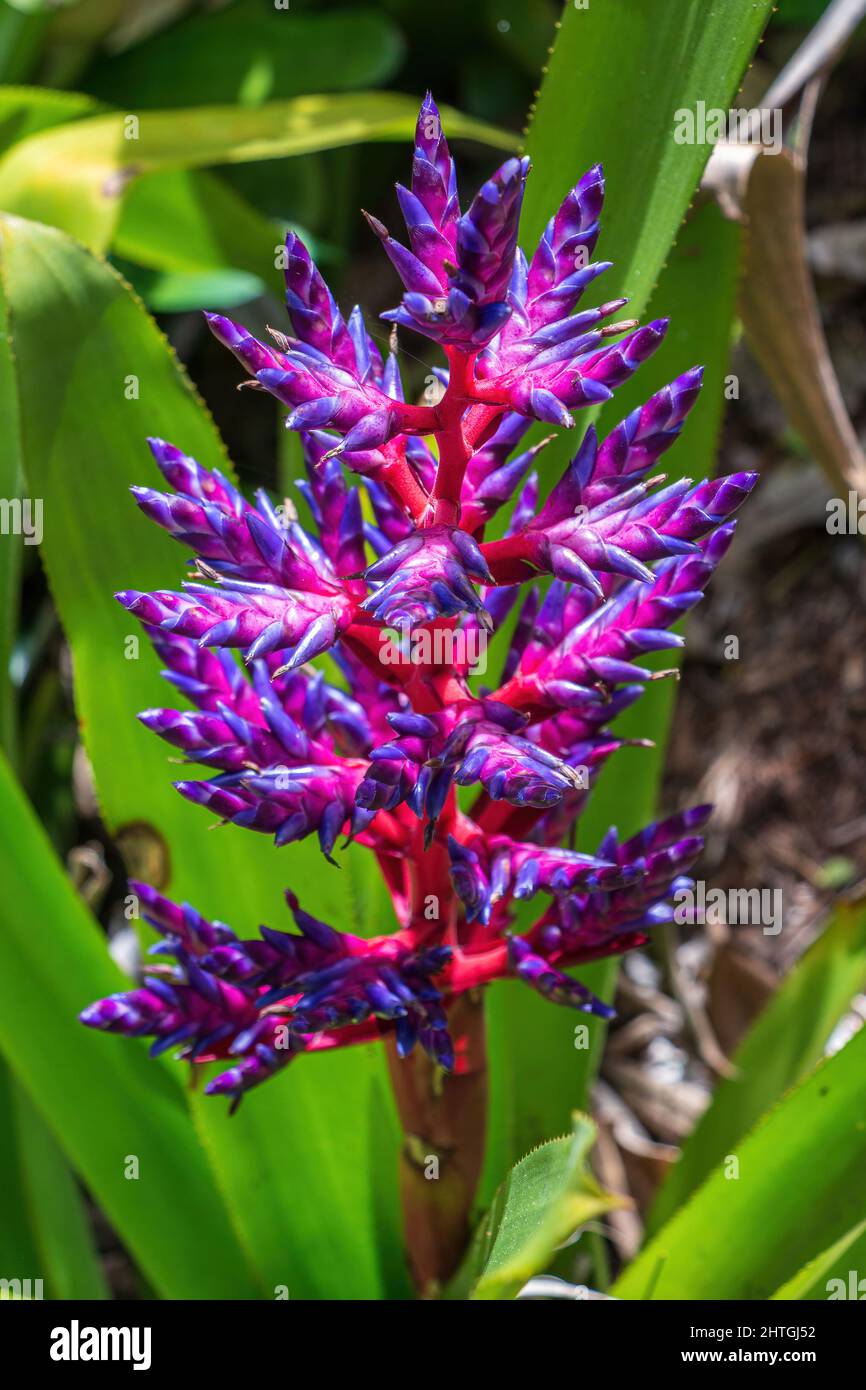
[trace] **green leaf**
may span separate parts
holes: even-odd
[[[3,535],[0,547],[0,747],[11,750],[14,741],[15,717],[13,691],[10,676],[10,662],[18,620],[20,574],[23,540],[10,529],[9,534]],[[23,482],[19,417],[13,358],[9,333],[8,308],[3,287],[0,281],[0,417],[4,422],[4,440],[0,452],[0,494],[10,505],[22,498]]]
[[[47,1127],[5,1065],[0,1060],[0,1265],[7,1277],[44,1278],[53,1297],[104,1298],[104,1283],[94,1254],[80,1196],[65,1161]],[[18,614],[21,541],[15,534],[6,534],[0,547],[0,746],[11,752],[14,742],[14,696],[10,672],[10,655]],[[22,490],[21,447],[17,397],[7,308],[0,284],[0,414],[6,423],[5,447],[0,450],[0,494],[9,501],[20,497]]]
[[[40,1256],[39,1273],[44,1276],[52,1297],[60,1299],[105,1299],[108,1294],[81,1195],[61,1150],[41,1116],[23,1089],[16,1083],[12,1093],[12,1110],[16,1127],[23,1188]]]
[[[851,1240],[841,1239],[827,1254],[836,1256],[823,1270],[825,1276],[823,1284],[816,1280],[808,1289],[804,1288],[799,1296],[810,1301],[823,1300],[832,1296],[837,1298],[856,1298],[861,1302],[866,1291],[866,1230],[855,1230],[849,1233]],[[842,1280],[842,1287],[837,1283],[833,1296],[828,1287],[831,1280]],[[852,1291],[852,1285],[856,1285],[856,1291]]]
[[[5,829],[0,845],[0,876],[5,888],[0,900],[0,1046],[16,1074],[51,1125],[64,1150],[156,1288],[166,1297],[230,1298],[254,1296],[255,1291],[202,1152],[193,1134],[183,1094],[165,1068],[149,1060],[140,1042],[94,1036],[79,1025],[76,1013],[90,1001],[121,987],[121,976],[106,952],[102,935],[71,887],[29,805],[0,754],[0,813]],[[124,1169],[129,1155],[139,1159],[139,1179],[127,1179]]]
[[[712,148],[709,144],[680,144],[674,140],[678,111],[694,110],[698,101],[727,112],[771,10],[771,0],[718,0],[709,8],[703,0],[644,0],[637,6],[626,0],[612,0],[580,10],[566,6],[525,146],[535,165],[527,191],[522,231],[531,245],[580,174],[598,160],[604,163],[607,190],[600,253],[615,266],[599,281],[605,299],[628,293],[634,314],[643,313]]]
[[[599,161],[604,167],[606,192],[597,257],[614,264],[589,290],[584,306],[627,295],[629,316],[648,321],[647,307],[711,152],[711,144],[677,144],[678,113],[695,111],[698,100],[708,109],[728,110],[772,7],[772,0],[718,0],[709,8],[703,0],[643,0],[639,6],[627,0],[610,0],[579,10],[566,6],[526,140],[526,151],[534,161],[521,223],[525,247],[534,246],[547,221],[583,172]],[[544,453],[548,469],[563,469],[575,446],[566,433]],[[587,411],[579,423],[588,424],[598,411]],[[646,367],[637,376],[647,381]],[[667,311],[656,301],[651,308]]]
[[[386,1180],[375,1183],[373,1194],[373,1217],[376,1229],[381,1278],[384,1295],[390,1300],[404,1300],[414,1298],[414,1293],[406,1256],[401,1212],[392,1199],[394,1171],[394,1156],[404,1141],[394,1097],[385,1074],[376,1076],[371,1092],[369,1135],[370,1149],[368,1162],[373,1172],[383,1174]]]
[[[272,290],[279,289],[282,273],[277,268],[277,250],[284,238],[284,228],[263,216],[221,179],[209,172],[176,170],[149,175],[135,181],[124,199],[112,246],[117,255],[143,267],[171,274],[200,275],[230,269],[265,279]]]
[[[19,141],[41,132],[95,113],[100,109],[100,103],[88,94],[25,86],[7,86],[0,89],[0,153]]]
[[[4,2],[0,7],[0,81],[7,83],[17,83],[25,81],[37,64],[48,20],[47,16],[22,14],[13,10]]]
[[[679,439],[663,460],[663,471],[671,482],[685,476],[701,479],[714,473],[725,400],[725,389],[732,341],[740,247],[739,224],[725,220],[714,203],[706,202],[683,224],[651,300],[648,317],[670,315],[671,327],[664,346],[605,404],[597,424],[602,435],[679,374],[701,363],[704,368],[704,386]],[[618,734],[652,739],[655,748],[624,750],[602,776],[581,825],[581,844],[595,848],[610,824],[616,824],[622,836],[635,833],[656,814],[658,789],[663,770],[668,735],[676,704],[676,681],[666,680],[649,683],[642,698],[615,724]],[[678,664],[677,652],[667,652],[648,660],[647,665],[668,669]]]
[[[13,1105],[17,1086],[7,1066],[0,1062],[0,1265],[7,1279],[43,1278],[40,1256],[33,1230],[24,1181],[18,1133]]]
[[[188,169],[298,155],[367,141],[412,140],[419,105],[415,98],[396,93],[361,92],[304,96],[251,109],[213,105],[186,110],[143,111],[138,117],[114,113],[86,119],[34,136],[14,146],[0,161],[0,203],[7,211],[65,229],[94,250],[105,250],[111,243],[125,191],[139,176],[164,170]],[[476,139],[501,148],[511,148],[513,137],[446,108],[442,113],[452,136]]]
[[[182,550],[140,514],[128,494],[128,485],[154,476],[144,437],[151,433],[173,440],[208,466],[228,466],[213,424],[184,378],[160,333],[116,273],[57,231],[7,216],[0,221],[3,273],[11,304],[12,332],[23,418],[24,461],[31,492],[44,499],[43,558],[73,655],[77,709],[107,825],[167,859],[168,891],[251,936],[260,922],[288,926],[282,888],[293,885],[307,908],[340,927],[365,933],[389,927],[373,910],[366,886],[367,852],[353,846],[332,869],[311,842],[277,851],[270,839],[231,826],[211,832],[208,817],[184,802],[172,788],[172,767],[163,745],[137,723],[136,711],[165,703],[167,690],[146,640],[112,595],[120,587],[161,588],[179,581],[186,565]],[[383,1183],[395,1204],[396,1146],[392,1166],[372,1173],[366,1160],[369,1086],[385,1065],[379,1048],[357,1048],[296,1063],[248,1099],[232,1120],[219,1100],[193,1097],[195,1116],[239,1232],[266,1289],[289,1282],[292,1296],[375,1297],[380,1291],[370,1185]],[[104,1047],[123,1053],[132,1043],[84,1035],[83,1059]]]
[[[265,284],[249,272],[225,268],[202,273],[166,272],[150,272],[133,266],[128,277],[133,287],[141,296],[150,311],[156,314],[181,313],[204,309],[226,311],[251,302],[265,293]]]
[[[711,1170],[755,1124],[766,1109],[816,1064],[834,1027],[856,993],[866,987],[866,905],[841,905],[836,910],[832,922],[787,976],[734,1055],[736,1075],[720,1082],[709,1109],[705,1112],[658,1195],[647,1224],[648,1234],[655,1233],[701,1184]]]
[[[771,1299],[775,1301],[800,1300],[815,1298],[826,1298],[829,1291],[829,1275],[843,1256],[847,1256],[845,1263],[852,1265],[855,1270],[859,1269],[856,1259],[851,1258],[852,1250],[866,1233],[866,1219],[864,1219],[821,1254],[809,1262],[795,1275],[772,1294]],[[859,1289],[853,1296],[858,1299]],[[859,1273],[854,1277],[859,1282]]]
[[[374,1087],[387,1086],[384,1050],[376,1045],[336,1051],[305,1059],[245,1098],[241,1111],[231,1118],[223,1106],[198,1093],[191,1098],[196,1124],[235,1217],[241,1238],[269,1293],[286,1284],[291,1297],[329,1299],[382,1298],[391,1292],[383,1280],[396,1251],[385,1247],[399,1239],[396,1180],[400,1137],[394,1121],[381,1135],[378,1166],[371,1166]],[[349,853],[342,858],[343,869],[325,874],[319,849],[308,841],[291,848],[284,869],[271,841],[267,841],[261,875],[272,888],[270,909],[250,921],[273,920],[278,884],[286,880],[299,891],[305,906],[342,928],[362,934],[391,927],[373,912],[374,895],[366,890],[366,875],[376,873],[376,863]],[[250,879],[247,875],[239,884],[225,885],[226,918],[241,920]]]
[[[606,431],[668,381],[697,362],[706,363],[704,388],[678,442],[664,460],[664,470],[672,480],[691,472],[700,477],[712,471],[723,406],[735,298],[740,228],[724,220],[714,205],[706,203],[684,225],[652,301],[651,312],[669,312],[673,322],[666,346],[605,406],[600,427]],[[522,985],[491,990],[487,1005],[492,1074],[490,1138],[483,1191],[489,1196],[507,1167],[532,1144],[563,1129],[573,1108],[589,1106],[589,1089],[597,1069],[606,1032],[603,1022],[554,1006]],[[593,852],[609,826],[616,825],[624,836],[634,833],[653,818],[676,691],[672,680],[650,683],[641,699],[616,725],[626,737],[651,737],[657,747],[621,750],[601,776],[579,825],[579,848]],[[616,981],[617,961],[603,961],[575,972],[590,989],[609,1001]],[[520,913],[519,926],[527,926],[537,915],[537,905],[529,904]],[[663,665],[670,668],[677,653],[665,652]]]
[[[546,1268],[558,1246],[588,1221],[627,1203],[623,1198],[602,1190],[588,1169],[588,1155],[595,1138],[595,1128],[587,1116],[576,1112],[573,1116],[571,1135],[542,1144],[515,1165],[499,1190],[489,1211],[480,1224],[464,1263],[455,1280],[448,1297],[493,1300],[513,1298],[529,1279]]]
[[[866,1153],[866,1029],[861,1029],[841,1051],[823,1062],[761,1121],[757,1128],[738,1145],[724,1164],[716,1165],[701,1188],[675,1215],[631,1264],[610,1291],[617,1297],[635,1299],[765,1299],[807,1262],[863,1219],[866,1205],[862,1182]]]
[[[5,4],[24,14],[35,14],[46,13],[80,3],[80,0],[4,0]]]
[[[706,387],[680,442],[664,462],[669,477],[711,472],[724,399],[722,385],[728,360],[739,247],[739,230],[707,204],[683,228],[674,251],[670,250],[709,153],[709,146],[678,146],[673,139],[676,112],[702,101],[727,109],[771,6],[764,0],[726,0],[709,9],[698,0],[671,7],[669,0],[650,0],[638,7],[613,0],[608,5],[565,11],[525,146],[534,161],[522,222],[524,248],[531,249],[547,221],[581,173],[597,160],[604,162],[607,192],[598,255],[615,263],[599,282],[603,297],[630,295],[629,314],[642,315],[661,271],[648,314],[673,318],[667,343],[604,410],[601,425],[605,430],[677,373],[701,361],[707,365]],[[490,1036],[503,1055],[493,1074],[491,1108],[497,1122],[486,1165],[485,1190],[519,1149],[562,1128],[570,1108],[587,1104],[587,1090],[599,1060],[603,1027],[591,1022],[590,1049],[575,1050],[574,1019],[517,989],[492,993]],[[602,777],[580,826],[580,848],[594,848],[610,823],[629,835],[652,817],[674,699],[670,682],[654,683],[618,726],[626,734],[654,739],[656,750],[625,750]],[[557,477],[575,444],[565,433],[542,456],[546,478]],[[609,999],[617,968],[606,961],[579,973],[589,986]],[[578,417],[578,436],[597,411]]]
[[[220,177],[204,171],[169,170],[136,178],[125,192],[112,246],[122,258],[159,271],[197,274],[229,267],[267,278],[272,287],[278,287],[282,278],[275,265],[275,251],[285,229],[264,216]],[[32,87],[0,88],[0,153],[29,136],[99,112],[103,107],[89,95]]]
[[[219,12],[192,16],[124,52],[101,58],[87,73],[86,86],[100,98],[127,111],[159,107],[185,107],[221,103],[251,106],[317,91],[342,91],[378,85],[393,75],[403,56],[404,45],[400,32],[381,11],[356,7],[319,15],[300,14],[253,0],[243,0]]]

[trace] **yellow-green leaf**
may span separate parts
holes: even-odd
[[[297,155],[369,141],[412,140],[419,101],[399,93],[360,92],[304,96],[251,109],[227,106],[100,115],[37,134],[13,146],[0,162],[0,206],[12,213],[63,228],[93,249],[104,250],[110,245],[126,189],[141,175],[169,169],[188,169]],[[513,143],[512,136],[446,108],[442,113],[451,137],[472,138],[507,150]]]

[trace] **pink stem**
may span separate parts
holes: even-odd
[[[533,562],[537,543],[534,536],[524,531],[497,541],[483,542],[480,547],[496,583],[504,585],[522,583],[537,575],[539,569]]]

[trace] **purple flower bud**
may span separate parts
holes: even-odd
[[[471,581],[491,582],[492,578],[477,543],[467,533],[457,529],[441,526],[414,533],[365,570],[365,579],[378,585],[361,606],[387,626],[408,629],[439,617],[449,617],[463,612],[476,614],[485,626],[489,625],[482,602]]]

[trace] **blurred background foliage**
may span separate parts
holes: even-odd
[[[700,1273],[706,1296],[765,1297],[796,1277],[800,1296],[823,1296],[816,1272],[855,1258],[866,1212],[853,1178],[862,1162],[863,1067],[851,1049],[866,981],[863,908],[866,743],[857,719],[866,687],[853,596],[866,597],[861,541],[822,534],[827,488],[856,473],[865,420],[866,121],[859,28],[835,70],[824,60],[802,138],[783,191],[763,192],[764,164],[718,199],[698,186],[708,151],[671,144],[672,113],[683,105],[758,102],[828,9],[825,0],[783,0],[752,62],[769,3],[651,0],[561,7],[552,0],[382,1],[0,0],[0,410],[0,493],[46,498],[43,554],[4,535],[0,553],[3,776],[5,908],[0,915],[0,1271],[44,1274],[51,1296],[259,1297],[288,1282],[295,1297],[406,1296],[393,1178],[399,1136],[380,1058],[366,1048],[294,1069],[248,1101],[236,1119],[189,1092],[176,1064],[79,1031],[74,1013],[136,964],[137,941],[122,913],[127,872],[138,874],[245,930],[274,917],[290,875],[309,881],[316,909],[362,932],[383,929],[391,910],[370,866],[353,849],[341,875],[322,874],[317,851],[281,852],[239,831],[214,835],[170,790],[170,767],[133,713],[161,696],[155,661],[119,658],[129,621],[109,598],[113,588],[165,586],[177,572],[176,550],[135,514],[125,489],[147,472],[146,433],[175,438],[208,465],[232,463],[243,486],[289,491],[300,460],[273,398],[237,394],[238,368],[203,327],[200,309],[226,309],[258,332],[283,322],[275,255],[288,226],[307,240],[343,307],[359,302],[384,345],[377,314],[394,302],[395,280],[358,207],[394,223],[419,96],[432,88],[458,155],[464,198],[525,135],[535,166],[525,211],[526,245],[585,166],[602,157],[609,179],[601,253],[617,260],[602,292],[631,294],[634,314],[674,316],[665,350],[601,414],[605,428],[696,359],[707,363],[707,389],[670,466],[696,475],[712,471],[720,435],[722,468],[761,467],[768,498],[695,623],[669,750],[674,683],[656,683],[627,730],[656,739],[654,751],[630,751],[598,790],[585,834],[590,845],[615,817],[623,833],[702,794],[720,805],[707,859],[714,882],[783,888],[787,910],[783,941],[711,930],[683,942],[670,935],[621,973],[607,963],[588,982],[617,1000],[621,1026],[577,1053],[572,1016],[503,988],[489,1000],[493,1087],[483,1221],[453,1296],[508,1297],[544,1267],[606,1287],[622,1266],[621,1296],[652,1297],[657,1245],[633,1259],[646,1233],[667,1252],[660,1297],[687,1297]],[[785,1205],[767,1220],[767,1184],[738,1187],[737,1231],[764,1235],[733,1254],[718,1220],[720,1158],[741,1145],[766,1166],[784,1159],[814,1214],[793,1239]],[[401,365],[410,395],[421,393],[436,357],[418,340],[401,342]],[[820,1080],[835,1104],[806,1151],[798,1138],[830,1040]],[[725,670],[718,651],[728,632],[740,633],[743,660]],[[804,126],[802,83],[786,106],[788,133]],[[143,1155],[143,1181],[126,1183],[119,1154]],[[802,632],[838,634],[812,659]],[[799,370],[832,386],[806,401]],[[588,1221],[587,1235],[554,1258],[552,1251]],[[548,484],[568,445],[544,455]],[[139,377],[141,395],[124,395],[126,373]],[[544,1140],[532,1165],[509,1167]],[[790,1101],[752,1128],[797,1083]],[[592,1108],[597,1128],[570,1113]]]

